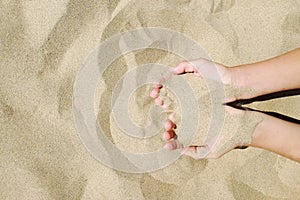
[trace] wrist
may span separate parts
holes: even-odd
[[[242,93],[240,94],[239,98],[242,99],[246,99],[255,97],[266,93],[262,84],[260,84],[258,79],[257,74],[253,73],[253,69],[252,71],[254,65],[250,64],[246,64],[248,65],[243,65],[237,66],[230,68],[232,80],[233,85],[244,89]]]
[[[267,115],[260,113],[256,113],[264,116],[262,116],[262,121],[259,123],[257,125],[254,130],[252,137],[252,140],[250,146],[256,147],[259,148],[263,148],[268,142],[268,126],[272,125],[269,123],[273,120],[268,116]]]
[[[231,80],[231,84],[240,87],[250,87],[249,80],[249,78],[247,74],[244,69],[246,67],[243,65],[238,65],[240,66],[236,66],[228,68],[230,72]]]

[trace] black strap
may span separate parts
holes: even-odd
[[[287,121],[298,124],[300,124],[300,120],[284,115],[279,113],[266,111],[262,111],[253,109],[246,107],[242,106],[244,105],[259,101],[266,101],[272,99],[280,98],[284,97],[300,95],[300,89],[292,89],[294,90],[289,90],[277,92],[260,96],[249,99],[244,99],[238,100],[231,102],[223,104],[226,105],[236,108],[236,109],[247,110],[255,111],[259,112],[264,113],[271,116]]]

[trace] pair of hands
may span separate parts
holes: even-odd
[[[181,143],[178,140],[175,132],[176,128],[176,124],[174,122],[174,117],[175,113],[171,113],[165,123],[164,126],[165,131],[162,137],[166,142],[164,148],[171,150],[180,149],[182,154],[196,159],[211,158],[218,158],[230,151],[238,147],[251,145],[251,138],[257,124],[261,122],[263,117],[261,113],[237,109],[223,104],[240,99],[250,98],[255,96],[255,92],[243,89],[239,90],[241,85],[233,75],[230,68],[204,59],[187,62],[182,62],[177,67],[173,68],[171,72],[175,75],[179,75],[187,73],[192,73],[201,78],[205,77],[211,80],[221,83],[226,89],[225,99],[220,100],[220,106],[224,106],[225,112],[224,124],[220,133],[214,136],[208,136],[206,139],[205,144],[200,144],[196,146],[183,147]],[[159,96],[160,91],[163,86],[162,84],[154,84],[150,96],[155,99],[155,103],[165,109],[169,109],[167,104],[166,106]]]

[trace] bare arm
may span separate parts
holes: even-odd
[[[300,88],[300,48],[299,48],[279,56],[268,60],[252,64],[248,64],[235,67],[231,68],[232,73],[234,78],[238,85],[252,88],[258,91],[257,96],[284,90]]]
[[[243,93],[238,96],[234,96],[229,100],[253,98],[252,97],[284,90],[295,89],[300,88],[300,48],[277,57],[261,62],[233,67],[227,67],[219,64],[215,64],[221,78],[220,80],[223,84],[230,85],[239,86],[247,88],[254,89],[255,93]],[[217,156],[208,154],[207,158],[216,158],[242,144],[242,146],[247,145],[271,151],[296,161],[300,163],[300,125],[289,122],[270,116],[261,113],[263,119],[251,132],[252,141],[247,141],[234,144],[224,142],[220,142],[221,145],[229,144],[230,146],[222,153],[217,155]],[[212,62],[202,59],[180,63],[177,67],[172,70],[174,74],[193,73],[202,76],[202,71],[211,66]],[[190,156],[196,159],[200,159],[199,154],[200,151],[208,151],[212,150],[206,147],[210,145],[204,145],[199,144],[199,146],[191,146],[183,149],[183,154]],[[176,142],[176,140],[170,140],[168,143],[168,149],[175,149],[180,148]],[[166,132],[166,138],[171,139],[176,135],[172,133]],[[257,112],[251,111],[246,111],[250,113],[257,114]],[[228,141],[233,138],[227,138]]]
[[[256,128],[253,134],[252,141],[250,145],[251,146],[268,150],[286,157],[296,161],[300,163],[300,125],[289,122],[273,117],[269,116],[265,116],[265,118]]]
[[[264,61],[252,64],[243,65],[231,68],[235,80],[239,85],[249,87],[255,89],[257,92],[256,96],[280,91],[300,88],[300,48],[299,48],[292,51],[274,58]],[[267,116],[264,121],[257,126],[253,135],[253,140],[250,146],[265,149],[289,158],[296,161],[300,162],[300,125],[289,122],[269,116]]]

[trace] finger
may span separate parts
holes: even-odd
[[[170,131],[168,131],[164,132],[163,137],[164,140],[168,140],[173,139],[176,135],[174,131],[172,130]]]
[[[173,150],[182,148],[182,144],[180,144],[180,142],[176,139],[174,140],[172,140],[168,142],[168,143],[164,145],[164,148],[168,150]]]
[[[187,156],[191,157],[195,159],[199,159],[198,155],[197,154],[197,147],[195,146],[190,146],[192,147],[187,147],[181,150],[181,154]]]
[[[166,104],[164,104],[163,103],[162,108],[167,111],[170,110],[171,110],[171,106]]]
[[[194,66],[188,62],[183,62],[181,63],[171,70],[172,72],[173,73],[177,75],[179,74],[188,73],[198,72],[196,68],[194,68]]]
[[[191,157],[195,159],[201,159],[210,158],[209,153],[210,152],[208,146],[206,145],[202,145],[204,146],[193,146],[187,147],[181,150],[182,155],[185,155]]]
[[[155,104],[161,106],[165,103],[159,98],[156,98],[155,100]]]
[[[190,65],[195,67],[194,68],[195,72],[200,76],[204,78],[210,79],[212,80],[221,81],[221,78],[222,74],[226,73],[225,67],[219,67],[221,66],[217,63],[204,59],[198,59],[196,60],[189,61]]]
[[[168,115],[168,119],[174,122],[175,120],[175,113],[170,113],[172,114]]]
[[[151,86],[156,89],[160,89],[164,86],[161,84],[156,83]]]
[[[150,92],[150,96],[155,99],[158,98],[160,90],[161,89],[156,88],[154,89]]]
[[[166,131],[171,131],[174,127],[175,129],[175,124],[170,120],[169,119],[165,122],[164,127]]]

